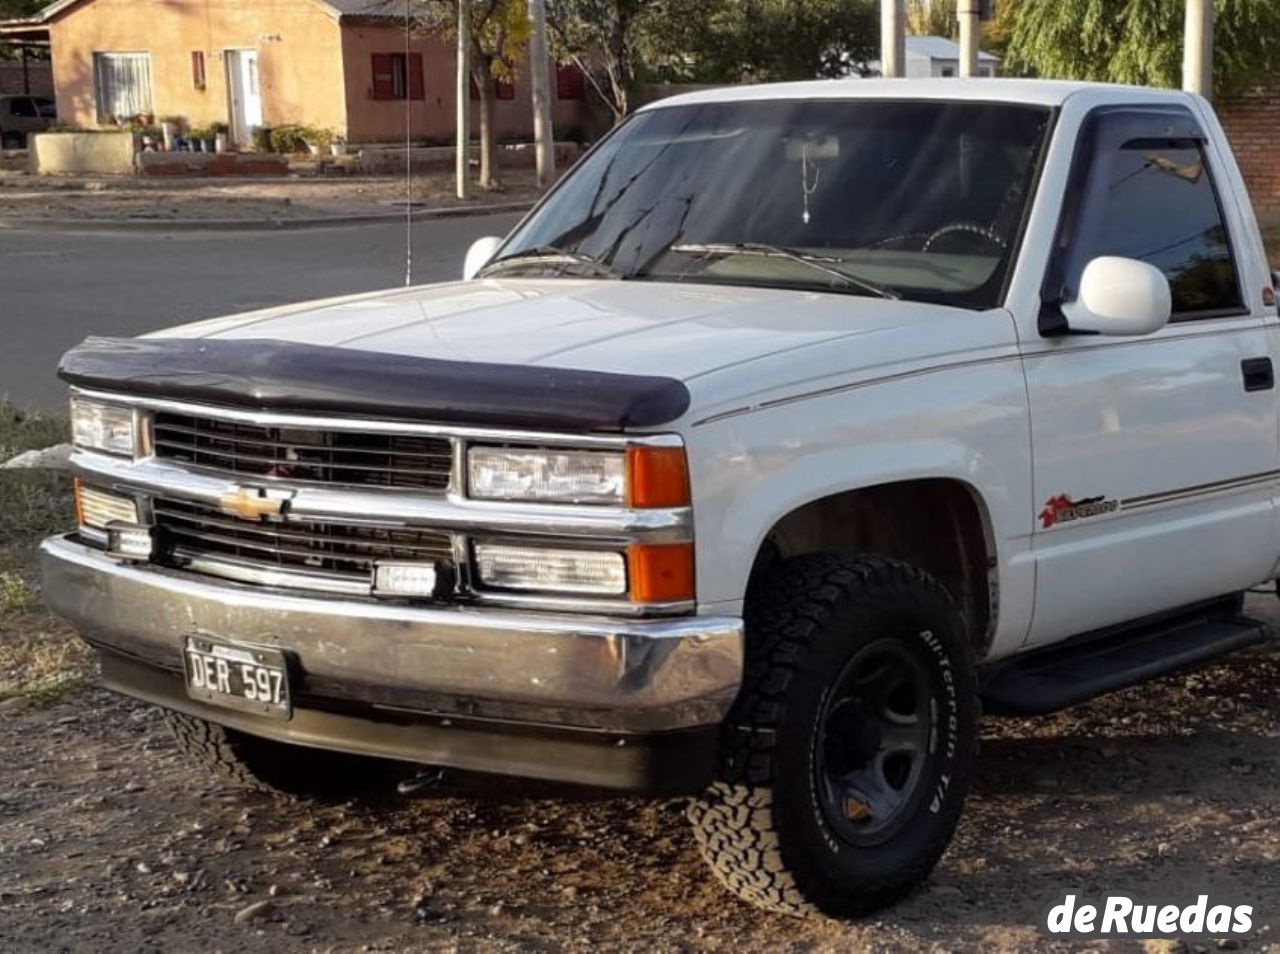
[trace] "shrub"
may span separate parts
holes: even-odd
[[[255,149],[261,152],[271,152],[273,147],[272,140],[272,134],[273,130],[267,126],[257,126],[252,129],[252,142]]]
[[[295,124],[273,127],[269,133],[271,152],[285,154],[308,152],[306,136],[307,127]]]

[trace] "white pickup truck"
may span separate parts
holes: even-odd
[[[980,712],[1040,714],[1264,640],[1263,627],[1241,615],[1241,591],[1277,576],[1280,553],[1280,408],[1273,385],[1280,331],[1261,235],[1221,127],[1203,99],[1173,92],[1048,81],[831,81],[701,92],[646,106],[601,142],[507,238],[477,242],[462,280],[212,320],[132,340],[89,339],[62,360],[72,395],[79,530],[43,544],[47,599],[100,650],[105,684],[163,707],[185,752],[244,781],[312,794],[372,782],[390,760],[619,789],[688,794],[696,839],[715,873],[737,895],[772,910],[858,916],[892,903],[925,878],[949,842],[973,773]]]

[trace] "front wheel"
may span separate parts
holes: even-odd
[[[718,782],[688,809],[700,849],[720,880],[734,893],[760,907],[790,914],[821,912],[838,917],[863,916],[896,902],[927,877],[952,837],[969,784],[977,743],[978,704],[974,664],[959,615],[946,591],[930,576],[906,564],[882,557],[817,555],[792,559],[773,572],[747,611],[747,667],[741,692],[727,720]]]

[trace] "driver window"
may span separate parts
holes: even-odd
[[[1195,138],[1131,138],[1112,144],[1102,135],[1088,173],[1066,277],[1068,287],[1075,288],[1086,264],[1097,256],[1116,255],[1148,262],[1161,269],[1171,284],[1174,317],[1184,320],[1242,313],[1243,307],[1229,236],[1201,141]]]

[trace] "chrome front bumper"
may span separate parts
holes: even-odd
[[[742,621],[731,617],[688,617],[645,620],[569,616],[496,609],[428,608],[363,600],[302,596],[203,578],[155,567],[120,564],[69,536],[46,539],[41,549],[46,601],[99,648],[163,670],[181,671],[184,637],[199,633],[283,649],[290,659],[300,708],[310,699],[364,704],[382,711],[430,714],[627,734],[654,733],[712,725],[723,719],[739,687],[743,656]]]

